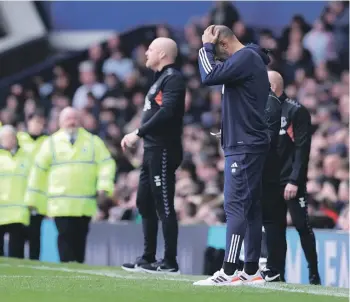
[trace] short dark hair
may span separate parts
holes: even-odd
[[[34,118],[41,118],[45,119],[46,117],[44,111],[41,109],[36,109],[33,113],[28,116],[28,121]]]
[[[235,37],[234,33],[233,32],[229,27],[222,25],[217,25],[219,26],[215,26],[219,32],[219,39],[222,38],[230,38]]]

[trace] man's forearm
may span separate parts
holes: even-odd
[[[149,120],[143,125],[138,129],[138,131],[137,135],[141,137],[142,137],[153,131],[155,130],[153,129],[158,129],[164,125],[169,119],[172,115],[172,109],[163,107]]]
[[[291,174],[289,178],[290,183],[297,185],[301,185],[301,181],[307,176],[301,174],[307,173],[308,159],[308,150],[307,150],[303,148],[296,148],[295,153],[294,160],[292,166],[292,170]]]

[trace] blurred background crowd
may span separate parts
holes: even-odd
[[[161,25],[156,26],[155,37],[170,37],[177,41],[180,49],[178,63],[187,80],[186,111],[183,141],[185,153],[183,163],[177,174],[175,206],[180,222],[185,224],[204,223],[211,225],[224,223],[223,200],[223,156],[218,140],[209,133],[220,130],[221,87],[202,87],[198,75],[197,56],[203,31],[209,24],[223,24],[233,29],[239,40],[246,44],[252,42],[271,50],[272,61],[269,68],[280,72],[285,80],[285,91],[290,98],[295,98],[308,108],[312,116],[313,134],[307,185],[311,223],[314,227],[327,228],[349,229],[349,167],[348,163],[349,137],[349,12],[348,2],[335,1],[328,4],[314,24],[307,24],[301,15],[296,15],[288,23],[280,36],[267,29],[251,27],[242,20],[239,12],[231,2],[218,2],[208,14],[189,23],[180,31]],[[142,142],[133,150],[125,154],[121,151],[120,142],[124,134],[134,130],[139,126],[145,96],[153,80],[153,72],[145,68],[145,52],[152,37],[141,39],[131,47],[117,33],[105,43],[92,45],[79,62],[68,67],[57,65],[49,74],[36,76],[25,86],[18,84],[12,85],[0,111],[1,124],[13,124],[20,130],[25,130],[28,116],[38,108],[43,108],[47,117],[47,131],[50,135],[58,129],[58,115],[63,108],[70,105],[80,110],[83,127],[104,139],[117,164],[115,197],[101,208],[94,219],[114,222],[122,220],[139,220],[136,205],[136,194],[142,150]]]

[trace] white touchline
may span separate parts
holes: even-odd
[[[28,275],[10,275],[0,274],[0,280],[1,278],[6,279],[12,279],[29,278],[48,278],[48,276]],[[92,280],[92,278],[88,276],[80,275],[76,275],[78,276],[50,276],[50,278],[61,279],[71,279],[90,280],[88,281]]]
[[[98,276],[102,276],[121,279],[142,280],[150,280],[149,275],[134,275],[136,274],[128,275],[124,275],[109,271],[104,271],[81,269],[74,269],[63,267],[52,267],[40,265],[41,266],[27,265],[11,265],[4,263],[0,263],[0,266],[15,267],[30,268],[28,269],[64,272],[68,272],[80,274],[85,274]],[[261,286],[252,286],[252,288],[256,287],[255,288],[280,291],[294,293],[302,293],[314,295],[325,296],[344,297],[348,297],[348,294],[343,292],[336,292],[337,288],[334,288],[334,291],[324,288],[316,286],[315,289],[305,288],[305,289],[293,287],[293,284],[286,284],[268,283]],[[196,281],[192,279],[180,278],[174,278],[166,276],[161,276],[155,279],[168,281],[191,282]]]

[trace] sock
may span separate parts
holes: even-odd
[[[244,267],[244,272],[248,274],[249,275],[253,275],[258,271],[259,267],[259,266],[258,262],[245,262]]]
[[[233,275],[237,269],[238,265],[236,263],[224,262],[223,265],[224,273],[229,276]]]

